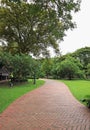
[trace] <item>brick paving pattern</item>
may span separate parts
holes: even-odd
[[[0,116],[0,130],[90,130],[90,109],[87,108],[83,105],[78,102],[72,95],[68,89],[67,86],[60,82],[52,80],[46,80],[46,83],[41,87],[33,91],[26,94],[18,99],[9,106]]]

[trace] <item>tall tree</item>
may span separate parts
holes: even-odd
[[[41,71],[44,73],[46,78],[49,78],[51,75],[52,66],[53,64],[51,59],[50,58],[46,58],[43,62],[41,67]]]
[[[71,80],[71,79],[76,78],[84,78],[84,74],[82,70],[82,64],[79,64],[81,63],[77,60],[71,57],[67,57],[66,59],[59,63],[58,62],[56,69],[57,67],[56,71],[57,69],[58,74],[60,77],[61,78],[67,78]]]
[[[72,55],[73,56],[79,60],[83,66],[83,69],[85,72],[87,76],[87,70],[88,72],[87,67],[87,65],[90,64],[90,47],[85,47],[80,49],[79,49],[75,51]]]
[[[58,41],[63,40],[63,38],[65,35],[65,31],[66,31],[71,28],[71,29],[75,27],[75,25],[73,21],[72,20],[72,11],[76,12],[79,11],[80,4],[80,0],[75,1],[73,0],[66,1],[66,0],[41,0],[34,0],[27,2],[21,2],[18,0],[2,0],[2,2],[0,6],[0,39],[3,39],[7,41],[7,46],[11,46],[11,44],[15,43],[18,45],[11,48],[15,48],[16,47],[18,53],[33,53],[34,55],[38,55],[42,53],[42,54],[46,54],[47,50],[47,49],[50,45],[57,53],[59,50]],[[8,47],[9,51],[11,50]]]
[[[73,56],[78,59],[79,59],[81,63],[85,66],[87,66],[90,62],[90,47],[83,47],[85,48],[81,48],[75,51],[72,55]]]

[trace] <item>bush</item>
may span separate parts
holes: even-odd
[[[83,78],[83,71],[82,71],[76,61],[76,64],[74,60],[74,59],[70,57],[70,58],[67,59],[61,62],[58,67],[58,71],[61,78],[68,78],[70,80],[74,78]]]
[[[35,63],[33,58],[32,60],[32,57],[28,55],[23,54],[19,55],[21,54],[15,54],[14,56],[9,53],[4,53],[0,55],[0,67],[1,69],[4,65],[6,69],[7,68],[9,72],[13,75],[13,81],[21,81],[19,82],[23,81],[27,81],[28,77],[34,75],[35,72],[34,71],[36,70],[36,66],[34,65]]]
[[[84,101],[89,109],[90,107],[90,95],[89,95],[85,96],[85,97],[82,101],[83,103]]]

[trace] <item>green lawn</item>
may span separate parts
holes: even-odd
[[[21,84],[17,85],[16,85],[11,88],[7,85],[9,84],[5,85],[0,84],[0,113],[4,111],[12,102],[24,94],[33,90],[39,87],[44,84],[44,81],[42,80],[37,80],[36,85],[33,84],[32,81],[28,80],[30,81],[28,83],[24,83],[20,85]]]
[[[71,80],[67,81],[69,80],[63,80],[63,81],[69,88],[72,93],[76,98],[77,99],[80,101],[81,100],[87,96],[90,96],[90,81],[82,80],[73,80],[69,81]]]

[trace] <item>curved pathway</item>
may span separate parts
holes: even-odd
[[[41,87],[33,91],[26,94],[11,104],[0,116],[0,130],[90,130],[90,110],[83,105],[78,102],[72,95],[68,89],[66,85],[60,82],[52,80],[46,80],[46,83]]]

